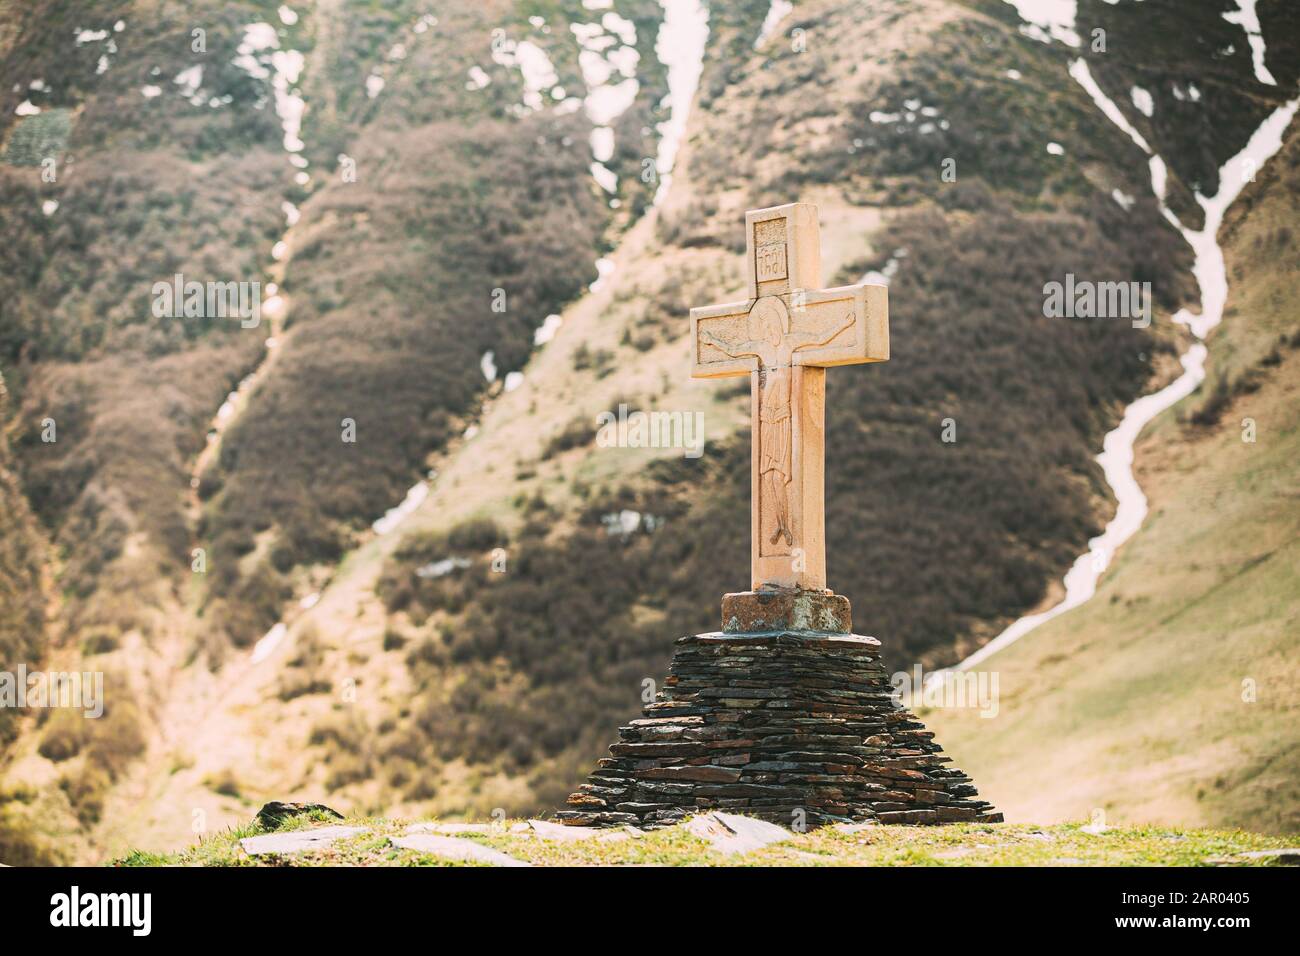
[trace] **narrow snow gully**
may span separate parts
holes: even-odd
[[[1048,621],[1088,601],[1096,592],[1098,582],[1119,548],[1140,529],[1148,510],[1146,498],[1133,473],[1134,446],[1146,423],[1196,390],[1204,379],[1208,349],[1204,338],[1222,320],[1228,288],[1224,256],[1217,237],[1225,212],[1252,177],[1281,147],[1283,135],[1300,105],[1298,97],[1275,109],[1254,132],[1244,148],[1220,167],[1218,192],[1213,197],[1195,196],[1204,213],[1204,226],[1196,231],[1183,224],[1165,202],[1166,164],[1094,81],[1084,59],[1073,60],[1069,72],[1092,99],[1099,109],[1147,154],[1152,189],[1163,215],[1181,232],[1195,254],[1193,273],[1200,289],[1201,307],[1199,314],[1182,308],[1172,319],[1188,327],[1197,339],[1180,358],[1184,371],[1176,380],[1155,393],[1140,397],[1127,407],[1119,425],[1105,436],[1098,461],[1117,502],[1116,513],[1101,535],[1090,540],[1087,552],[1078,558],[1064,578],[1065,598],[1048,610],[1021,618],[958,665],[957,670],[970,670]]]

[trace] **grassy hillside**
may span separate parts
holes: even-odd
[[[1052,821],[1083,817],[1101,809],[1111,822],[1170,821],[1294,833],[1300,826],[1300,739],[1294,694],[1300,626],[1300,511],[1297,507],[1295,463],[1300,453],[1300,324],[1290,301],[1300,266],[1290,233],[1300,209],[1300,129],[1293,123],[1285,146],[1235,204],[1220,234],[1229,273],[1229,300],[1223,323],[1210,337],[1209,378],[1198,394],[1159,418],[1138,446],[1138,476],[1151,504],[1146,524],[1108,570],[1093,601],[1050,622],[981,666],[1000,674],[1001,709],[992,721],[959,711],[929,711],[923,718],[1010,820]],[[1256,441],[1244,442],[1253,421]]]
[[[13,462],[4,433],[0,429],[0,671],[13,672],[19,663],[39,660],[45,645],[45,584],[43,577],[45,546],[13,470]],[[39,862],[43,857],[40,847],[31,840],[23,827],[13,821],[0,800],[0,858],[14,864]],[[8,708],[0,709],[0,749],[10,744],[18,732],[17,715]],[[8,398],[3,376],[0,376],[0,421],[4,420]]]

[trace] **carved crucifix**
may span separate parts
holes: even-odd
[[[796,588],[821,591],[826,588],[824,529],[824,425],[825,369],[831,366],[888,360],[887,287],[868,284],[821,289],[819,224],[816,205],[797,203],[746,212],[747,300],[690,310],[694,377],[708,378],[750,375],[752,400],[752,588]]]

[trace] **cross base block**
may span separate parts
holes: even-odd
[[[848,598],[826,590],[810,590],[791,588],[763,588],[755,591],[736,592],[724,594],[721,605],[721,625],[723,634],[743,634],[776,631],[810,631],[826,633],[847,634],[852,632],[851,604]]]

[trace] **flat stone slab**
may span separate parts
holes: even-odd
[[[714,850],[729,855],[749,852],[792,837],[791,832],[776,824],[745,816],[715,811],[691,818],[684,825],[688,832],[709,842]]]
[[[865,821],[863,822],[837,823],[832,825],[834,830],[848,834],[853,834],[878,828],[880,825],[874,821]]]
[[[1242,852],[1231,856],[1208,858],[1204,862],[1214,865],[1222,866],[1227,865],[1240,865],[1249,860],[1275,860],[1278,865],[1300,866],[1300,848],[1284,848]]]
[[[615,830],[603,827],[568,824],[560,824],[550,821],[532,819],[523,824],[518,824],[512,827],[512,832],[520,834],[529,834],[541,839],[558,842],[580,842],[595,838],[601,842],[621,842],[631,838],[644,836],[646,831],[633,826],[625,826]]]
[[[445,859],[466,862],[476,862],[509,867],[524,867],[532,865],[494,849],[464,838],[427,833],[419,833],[389,839],[394,847],[430,854]]]
[[[844,633],[801,631],[785,628],[753,632],[728,632],[716,631],[684,636],[676,640],[676,645],[718,645],[740,649],[744,648],[773,646],[810,647],[832,650],[840,648],[868,652],[881,646],[880,641],[872,636]],[[686,718],[678,716],[679,721]]]
[[[537,819],[529,819],[528,828],[537,836],[543,839],[560,842],[575,842],[582,841],[598,836],[602,832],[599,828],[589,827],[569,826]]]
[[[1287,865],[1300,865],[1300,848],[1282,848],[1253,851],[1249,851],[1239,854],[1242,859],[1264,859],[1275,858]]]
[[[244,851],[251,856],[288,854],[325,849],[337,841],[369,832],[371,828],[335,825],[280,833],[265,834],[241,839],[240,844]]]
[[[493,831],[496,825],[487,823],[444,822],[422,822],[409,825],[405,830],[407,834],[430,833],[449,835],[455,835],[467,833],[486,834]]]

